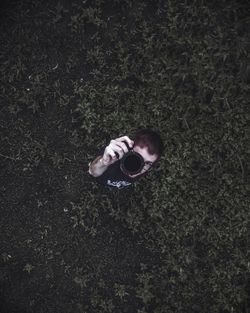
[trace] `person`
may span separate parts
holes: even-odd
[[[162,139],[158,132],[148,128],[144,128],[137,131],[133,140],[127,136],[123,136],[110,141],[109,145],[102,147],[94,161],[89,163],[89,168],[88,173],[95,178],[98,183],[107,186],[114,187],[121,189],[130,186],[134,182],[143,177],[150,171],[151,171],[163,154],[164,146]],[[132,175],[123,173],[120,168],[120,161],[124,154],[128,152],[128,148],[124,142],[128,143],[128,146],[143,157],[145,164],[141,171],[139,173]],[[118,160],[115,152],[120,156]]]

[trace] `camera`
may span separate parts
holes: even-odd
[[[134,148],[130,148],[127,143],[128,142],[123,141],[126,145],[129,151],[123,155],[123,156],[120,161],[120,168],[122,172],[126,175],[134,175],[140,173],[143,168],[145,164],[144,161],[143,157],[138,153],[134,151],[130,151]],[[115,152],[115,153],[118,159],[119,157],[119,156],[117,152]]]

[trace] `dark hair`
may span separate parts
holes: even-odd
[[[140,146],[141,148],[146,146],[148,149],[148,153],[152,155],[157,153],[158,157],[156,161],[163,155],[164,151],[164,145],[161,137],[158,132],[148,128],[144,128],[137,131],[134,136],[134,145]]]

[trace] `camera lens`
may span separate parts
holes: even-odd
[[[129,172],[135,172],[139,170],[141,166],[141,162],[140,158],[136,155],[129,155],[124,161],[124,166],[125,170],[127,170]]]
[[[144,160],[142,156],[140,154],[133,151],[131,151],[126,154],[125,154],[121,160],[121,169],[125,174],[130,175],[136,174],[140,172],[142,169],[144,165]]]

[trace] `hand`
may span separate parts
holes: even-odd
[[[110,143],[105,149],[102,159],[102,163],[105,165],[110,165],[116,162],[117,160],[122,158],[124,154],[128,152],[128,149],[126,145],[123,141],[125,141],[131,149],[133,147],[134,143],[128,136],[123,136],[116,139],[110,141]],[[116,154],[116,153],[118,154],[118,159]]]

